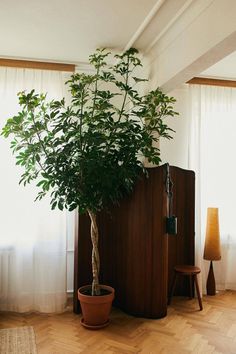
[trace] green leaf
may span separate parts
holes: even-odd
[[[132,77],[133,79],[136,83],[143,82],[147,82],[148,80],[149,79],[144,79],[136,77]]]
[[[67,209],[71,211],[78,207],[80,213],[90,209],[96,212],[114,203],[118,203],[123,196],[132,191],[138,177],[146,171],[141,159],[141,155],[154,163],[160,163],[160,150],[153,145],[161,139],[171,139],[173,130],[166,124],[166,118],[176,116],[174,109],[175,99],[166,95],[158,88],[149,92],[145,95],[140,94],[140,90],[135,90],[133,83],[142,85],[147,80],[136,76],[136,68],[142,66],[138,52],[135,47],[114,56],[105,49],[100,49],[90,56],[89,60],[95,70],[91,73],[74,73],[66,84],[72,98],[68,105],[65,100],[48,100],[45,93],[36,93],[34,89],[28,92],[20,92],[18,96],[20,109],[16,115],[8,119],[1,132],[2,137],[13,136],[11,147],[16,157],[16,164],[21,166],[24,171],[20,179],[20,183],[27,184],[34,182],[40,190],[35,200],[40,200],[48,193],[51,200],[51,208]],[[112,67],[109,62],[115,63]]]

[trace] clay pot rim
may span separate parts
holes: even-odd
[[[85,302],[89,302],[104,303],[102,302],[107,301],[108,298],[114,299],[114,295],[115,291],[111,286],[100,284],[100,288],[107,290],[111,293],[97,296],[87,295],[82,293],[81,291],[86,290],[91,288],[91,285],[87,285],[81,286],[78,290],[78,296],[79,300],[81,300]]]

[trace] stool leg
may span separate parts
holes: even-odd
[[[168,300],[168,305],[170,305],[171,301],[171,299],[173,296],[176,284],[177,277],[177,273],[175,271],[173,279],[171,286],[170,292]]]
[[[195,283],[197,295],[199,304],[200,310],[203,310],[202,302],[200,294],[198,282],[196,273],[195,275],[194,273],[193,278]]]
[[[193,279],[191,274],[189,277],[190,294],[190,299],[194,298],[193,297],[193,292],[192,285],[193,285],[192,281]]]

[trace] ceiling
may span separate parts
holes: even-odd
[[[88,57],[96,48],[101,47],[123,50],[133,45],[137,48],[146,53],[155,39],[166,31],[171,23],[176,20],[193,0],[91,0],[43,0],[39,1],[33,0],[0,0],[0,57],[75,63],[88,62]]]
[[[206,1],[210,4],[216,0],[166,0],[40,0],[0,0],[0,57],[80,64],[88,62],[88,57],[97,47],[104,47],[120,51],[134,46],[146,54],[152,50],[152,46],[165,35],[174,23],[183,16],[189,7],[206,6]],[[202,76],[236,79],[236,52],[200,74]]]
[[[116,48],[122,50],[127,44],[157,2],[157,0],[63,0],[0,0],[0,57],[21,58],[41,60],[72,62],[74,63],[87,61],[88,57],[96,48],[101,47]]]
[[[234,52],[212,66],[210,67],[199,75],[199,76],[203,77],[216,78],[221,79],[236,80],[236,51]]]

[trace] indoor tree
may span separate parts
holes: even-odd
[[[115,61],[114,65],[107,65],[107,57],[112,55],[104,49],[98,50],[90,57],[90,63],[94,66],[93,74],[74,73],[67,83],[71,96],[70,104],[66,104],[65,99],[48,101],[45,94],[38,94],[33,90],[29,93],[21,91],[18,95],[21,109],[18,114],[8,120],[1,133],[5,137],[13,134],[12,148],[17,160],[16,164],[25,167],[20,182],[25,185],[35,180],[39,189],[36,199],[40,200],[49,192],[52,210],[57,207],[61,210],[65,208],[71,211],[77,208],[80,213],[88,213],[91,220],[92,262],[93,281],[92,286],[92,295],[99,295],[99,272],[100,264],[98,248],[98,229],[96,221],[96,214],[100,211],[119,201],[124,194],[131,192],[138,177],[146,172],[144,164],[144,158],[157,166],[160,162],[160,151],[156,144],[161,137],[170,139],[170,129],[164,121],[166,117],[173,116],[177,113],[173,109],[174,98],[166,95],[158,88],[143,95],[139,94],[137,87],[145,80],[135,76],[135,69],[142,66],[137,49],[131,48],[122,54],[114,56]]]

